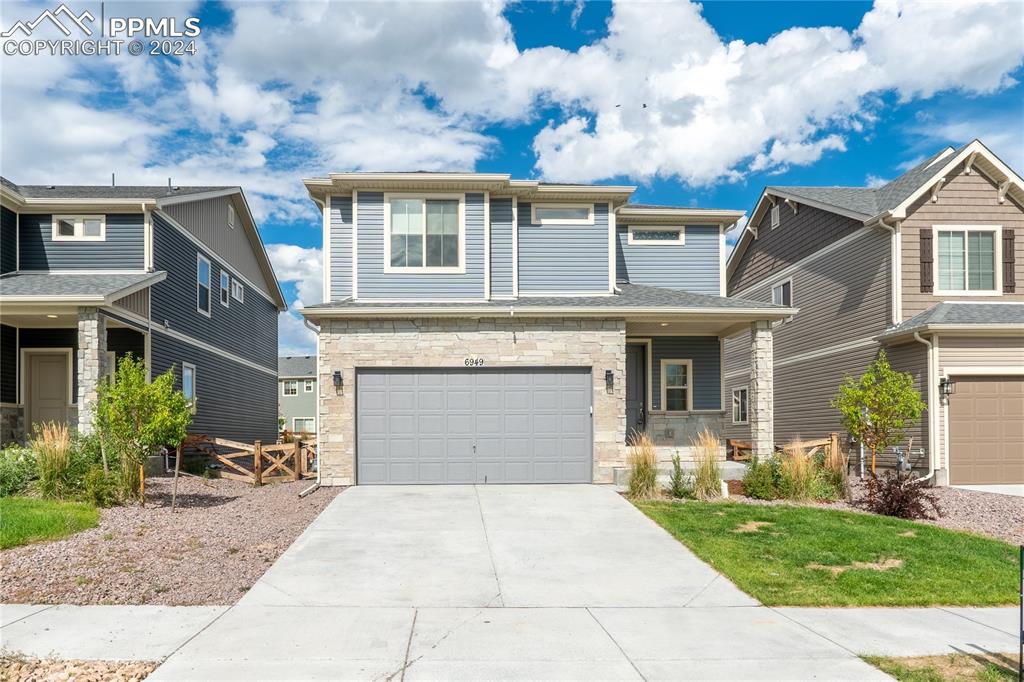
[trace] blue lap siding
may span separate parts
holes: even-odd
[[[20,216],[19,228],[20,270],[40,270],[113,269],[142,270],[144,266],[144,219],[142,214],[109,214],[105,216],[106,225],[105,241],[53,241],[52,236],[52,214],[20,214]]]
[[[0,325],[0,402],[11,404],[19,402],[17,392],[17,329],[7,325]]]
[[[490,207],[490,263],[491,297],[511,297],[513,293],[513,212],[511,198],[500,198],[491,200]]]
[[[617,278],[619,282],[669,288],[711,295],[720,295],[720,231],[717,225],[685,225],[684,244],[628,244],[628,225],[619,225],[617,229],[616,254]]]
[[[352,288],[352,240],[353,228],[352,201],[351,197],[341,196],[332,196],[330,203],[330,214],[329,218],[330,234],[330,290],[331,300],[343,299],[351,296]]]
[[[721,359],[719,338],[712,336],[693,336],[691,337],[653,337],[652,342],[652,398],[655,410],[663,409],[661,402],[661,360],[666,359],[692,359],[693,375],[690,379],[691,389],[693,393],[692,406],[694,410],[721,410]]]
[[[518,207],[518,236],[519,290],[521,294],[574,293],[607,293],[609,289],[609,262],[608,203],[594,204],[594,225],[535,225],[531,223],[531,203],[520,203]]]

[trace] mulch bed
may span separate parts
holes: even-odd
[[[310,485],[310,481],[276,483],[258,488],[242,482],[223,479],[208,480],[186,477],[179,479],[177,512],[170,512],[171,477],[146,479],[146,507],[128,506],[103,509],[99,526],[62,540],[27,545],[0,552],[0,603],[207,605],[231,605],[238,600],[342,489],[324,487],[300,500],[297,493]]]

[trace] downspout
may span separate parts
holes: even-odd
[[[891,233],[890,246],[890,269],[891,291],[891,323],[894,327],[902,322],[902,284],[900,280],[900,264],[902,250],[901,245],[901,225],[899,221],[894,221],[895,224],[889,224],[890,216],[886,212],[869,221],[865,225],[871,226],[876,225],[885,229]]]
[[[303,490],[298,493],[298,497],[302,498],[318,490],[321,485],[321,468],[319,460],[319,453],[321,446],[319,403],[319,398],[317,404],[317,418],[316,422],[317,436],[316,467],[316,480],[314,484]],[[308,320],[304,318],[304,325],[319,337],[320,329]],[[318,391],[321,390],[319,375],[319,342],[317,345],[317,373],[318,371],[317,383]]]
[[[922,337],[916,330],[913,335],[917,341],[927,346],[927,352],[928,370],[927,374],[928,390],[928,421],[929,431],[928,436],[929,464],[930,474],[919,480],[926,481],[934,477],[936,471],[935,462],[937,453],[936,448],[937,435],[935,425],[935,394],[936,390],[935,381],[937,377],[937,364],[935,356],[935,349],[931,341]]]

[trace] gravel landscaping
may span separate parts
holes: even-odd
[[[160,476],[146,481],[147,507],[128,506],[103,509],[99,526],[58,541],[38,543],[0,552],[0,603],[207,605],[229,605],[235,603],[342,489],[325,487],[300,500],[297,493],[310,485],[309,481],[278,483],[257,488],[245,483],[223,479],[208,480],[186,477],[179,479],[178,510],[172,514],[170,504],[172,478]]]
[[[13,656],[0,657],[0,679],[4,682],[60,682],[72,680],[79,682],[136,682],[144,679],[157,667],[157,663],[149,662],[82,661],[78,660],[42,660]]]
[[[1024,544],[1024,498],[1007,495],[947,487],[930,488],[943,510],[942,518],[920,521],[955,530],[974,532],[1003,540],[1012,544]],[[753,504],[764,505],[790,504],[816,506],[856,511],[861,511],[846,502],[811,502],[803,503],[784,500],[759,500],[731,494],[729,500]],[[867,493],[867,485],[854,478],[853,493],[855,499]]]

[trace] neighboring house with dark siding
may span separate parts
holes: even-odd
[[[320,327],[317,365],[319,466],[324,484],[527,482],[608,482],[625,469],[630,433],[647,431],[665,462],[676,453],[689,460],[691,438],[704,427],[721,432],[728,407],[722,403],[723,339],[741,329],[756,328],[754,364],[769,379],[773,322],[794,315],[794,308],[725,297],[725,230],[743,215],[736,211],[628,204],[633,187],[552,184],[482,173],[343,173],[304,181],[324,218],[324,302],[304,308],[305,317]],[[765,426],[771,423],[772,396],[765,383],[751,409],[752,419]],[[303,390],[289,382],[282,357],[282,387]],[[772,443],[762,438],[756,445],[767,455]]]
[[[0,237],[0,443],[24,439],[35,422],[64,421],[84,432],[92,430],[98,382],[114,372],[117,360],[129,354],[144,360],[151,377],[173,368],[177,387],[196,403],[191,431],[237,440],[274,442],[277,435],[277,315],[286,306],[242,191],[236,187],[127,187],[17,185],[4,178],[0,184]]]
[[[767,187],[762,194],[727,266],[729,295],[766,302],[779,300],[800,309],[798,316],[775,327],[773,440],[780,445],[795,438],[814,439],[842,429],[838,412],[830,405],[845,375],[860,375],[883,347],[894,368],[910,373],[929,408],[920,424],[907,433],[913,440],[883,454],[881,464],[893,467],[900,457],[939,483],[1024,485],[1024,290],[1024,187],[1018,174],[976,140],[960,149],[944,149],[882,187]],[[749,381],[749,334],[741,333],[725,341],[725,399],[735,405],[725,433],[742,441],[750,437],[750,425],[743,419]]]

